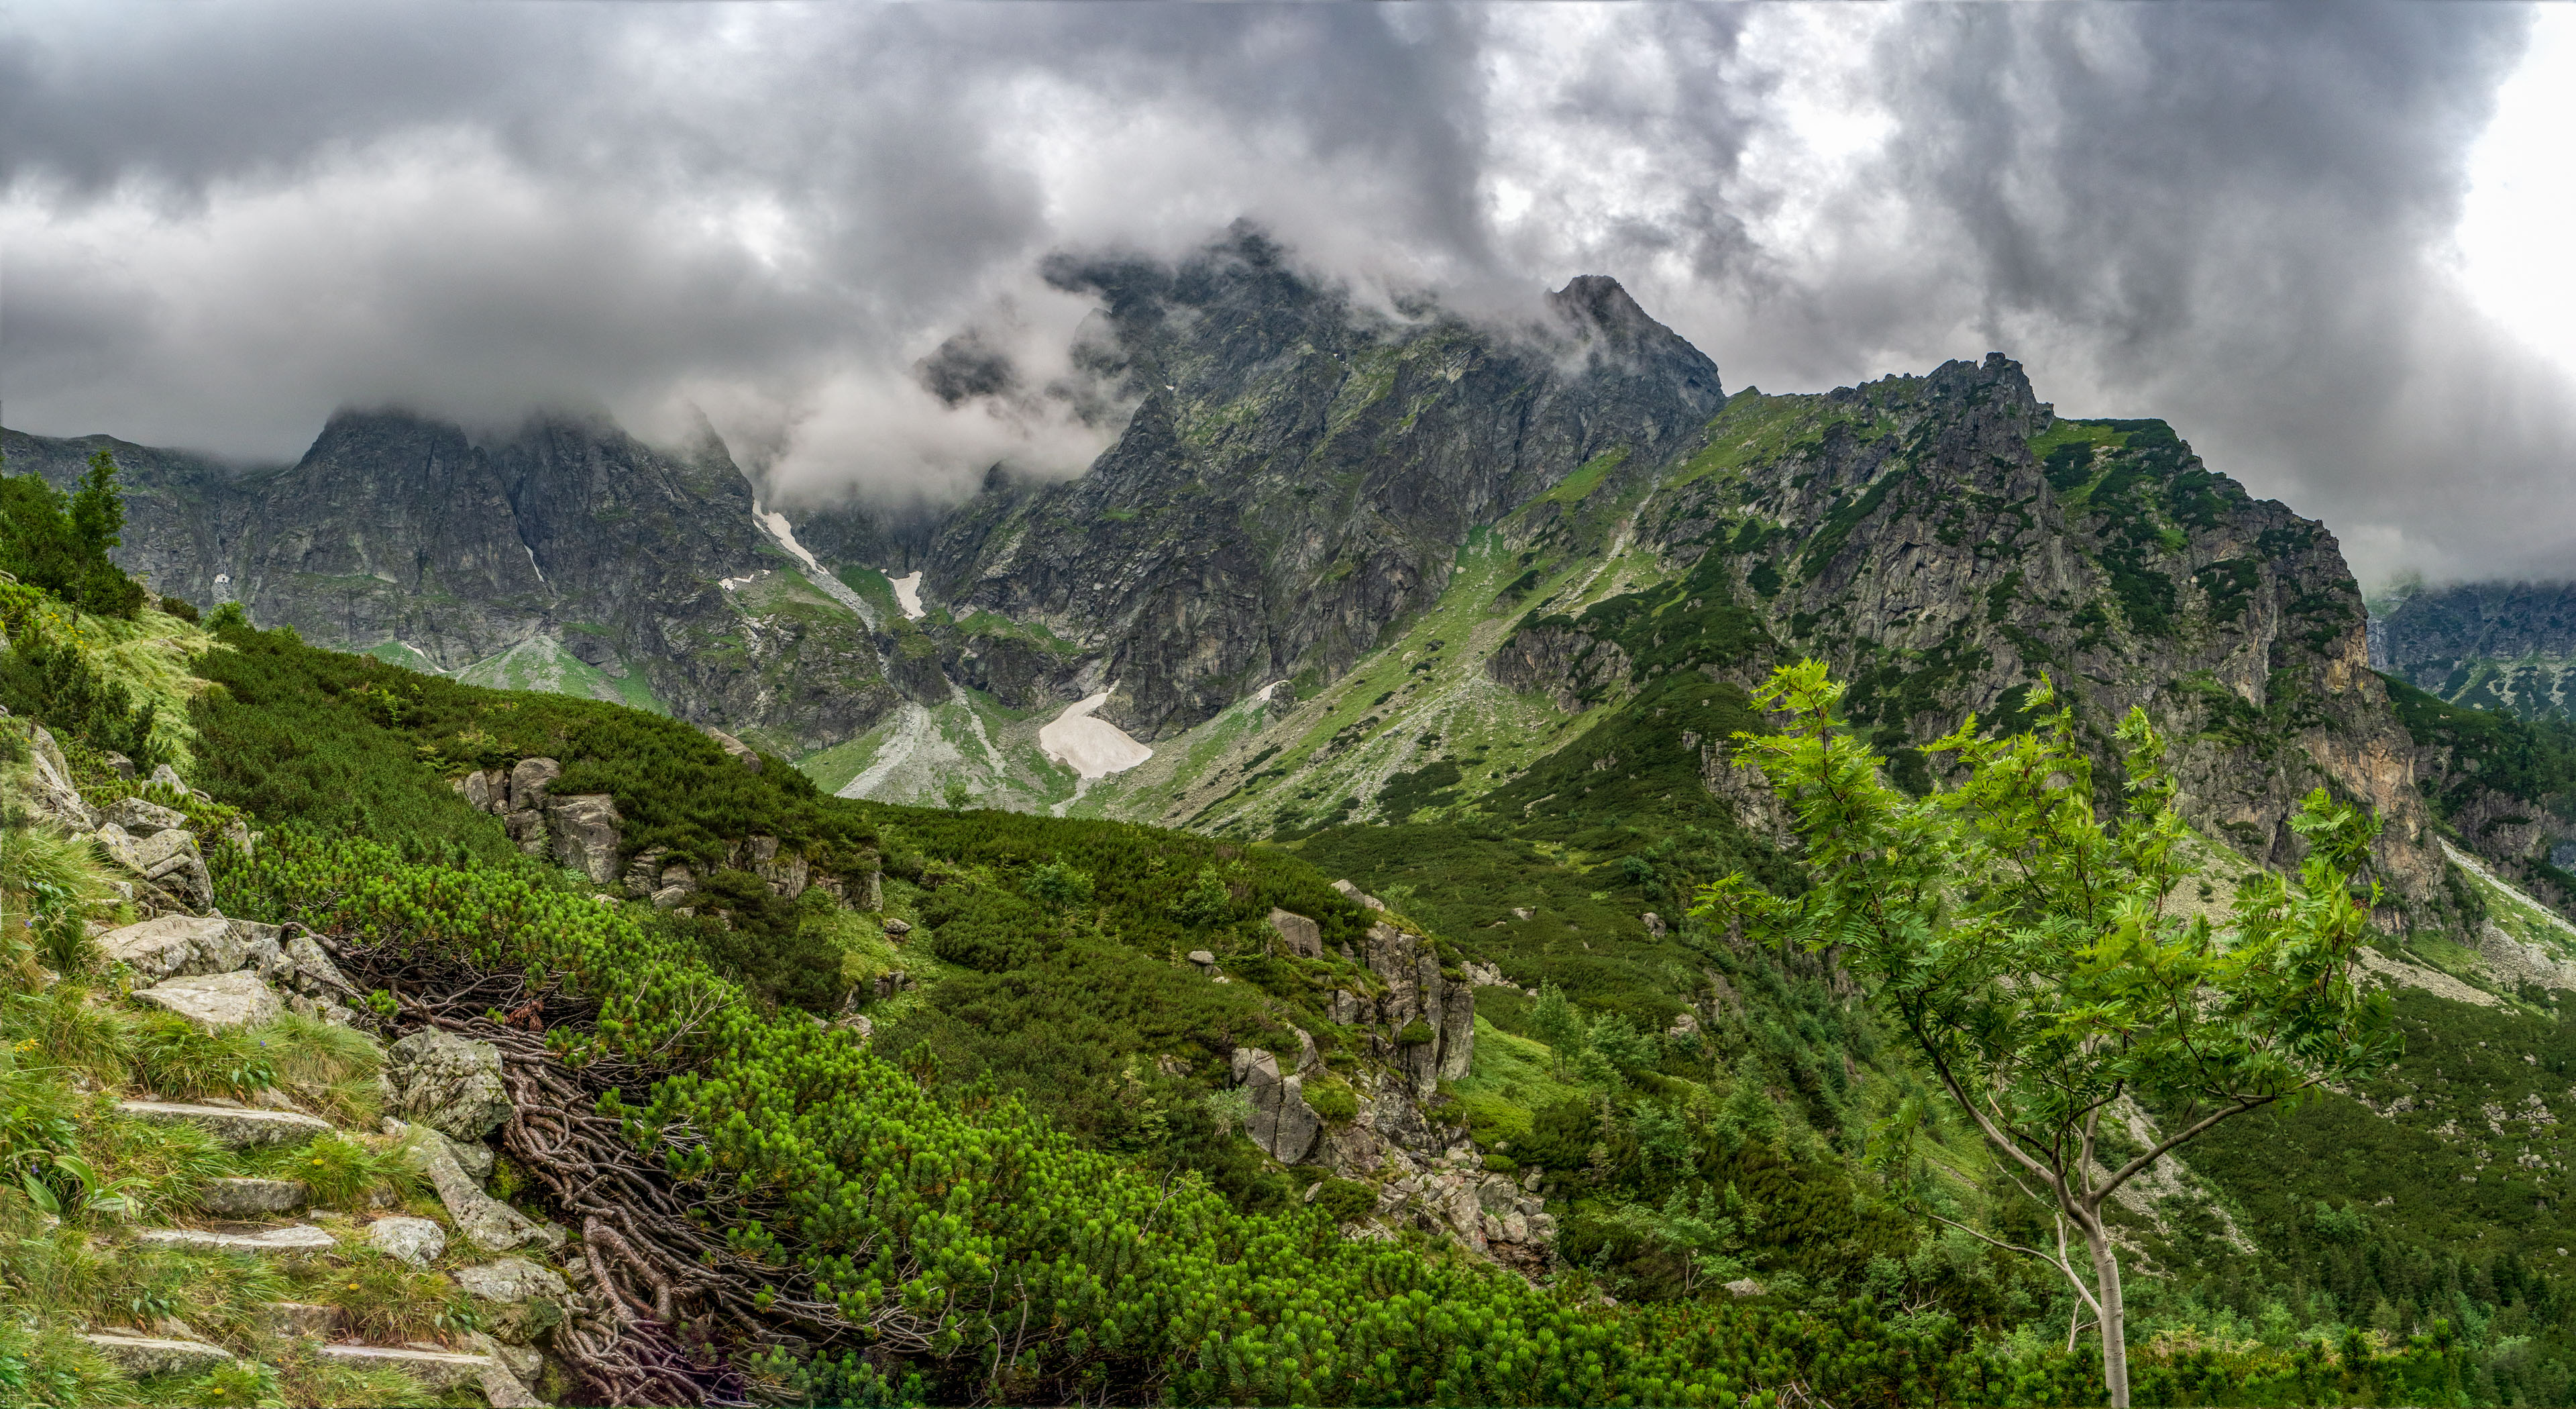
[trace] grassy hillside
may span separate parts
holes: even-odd
[[[1301,789],[1327,776],[1366,784],[1367,827],[1295,793],[1225,836],[1108,820],[841,801],[773,757],[755,772],[681,722],[598,699],[486,689],[218,619],[206,631],[148,612],[115,624],[23,588],[8,599],[8,768],[41,719],[96,802],[130,789],[106,757],[124,743],[177,760],[199,795],[170,802],[262,832],[256,852],[213,858],[226,913],[310,925],[417,998],[489,983],[546,997],[543,1049],[637,1171],[707,1233],[703,1280],[676,1291],[696,1332],[669,1343],[699,1377],[790,1403],[1171,1400],[1300,1403],[2090,1403],[2100,1392],[2089,1347],[2065,1348],[2069,1301],[2051,1275],[1928,1221],[1935,1210],[2026,1239],[2045,1235],[1964,1132],[1939,1124],[1928,1161],[1887,1159],[1882,1124],[1924,1110],[1927,1086],[1831,956],[1754,949],[1683,918],[1698,885],[1740,871],[1792,893],[1798,880],[1754,795],[1725,796],[1724,738],[1759,723],[1732,677],[1772,648],[1719,567],[1659,575],[1611,554],[1547,591],[1549,558],[1486,549],[1456,610],[1466,636],[1565,630],[1617,648],[1624,665],[1572,728],[1507,728],[1467,706],[1491,676],[1448,655],[1452,617],[1426,616],[1386,676],[1300,702]],[[2550,1247],[2562,1242],[2555,1093],[2572,1080],[2552,996],[2480,990],[2464,1001],[2406,992],[2407,1063],[2371,1087],[2242,1124],[2190,1152],[2190,1171],[2120,1220],[2140,1254],[2131,1331],[2141,1403],[2550,1402],[2567,1392],[2576,1314]],[[1248,1140],[1231,1054],[1317,1047],[1319,1097],[1380,1058],[1331,1000],[1382,981],[1340,952],[1379,918],[1329,887],[1347,876],[1424,934],[1447,977],[1479,975],[1476,1060],[1425,1109],[1472,1132],[1471,1166],[1528,1180],[1562,1230],[1533,1278],[1424,1233],[1371,1227],[1384,1185],[1274,1163]],[[35,972],[32,950],[7,970],[16,1160],[67,1155],[174,1200],[220,1164],[154,1145],[77,1095],[71,1075],[245,1091],[245,1067],[169,1067],[137,1016],[83,998],[113,975]],[[0,1184],[0,1217],[53,1250],[10,1267],[0,1373],[49,1402],[202,1400],[235,1391],[214,1383],[121,1383],[65,1339],[141,1275],[127,1252],[84,1282],[42,1260],[115,1243],[120,1206],[75,1204],[53,1229]],[[451,785],[464,773],[543,755],[565,765],[554,792],[614,797],[628,852],[655,846],[704,872],[698,914],[655,909],[522,853]],[[0,900],[48,936],[118,919],[98,857],[14,821]],[[877,911],[777,897],[739,865],[753,835],[845,876],[883,868]],[[223,1289],[242,1269],[220,1259],[149,1272],[217,1329],[276,1288]],[[275,1059],[307,1063],[318,1098],[358,1101],[363,1058],[281,1029]],[[398,1387],[328,1381],[284,1361],[261,1393],[301,1404],[399,1399]],[[350,1273],[372,1315],[435,1317],[446,1291]],[[1378,713],[1405,695],[1449,710],[1438,755]],[[1283,954],[1263,918],[1277,905],[1320,922],[1323,957]],[[2386,963],[2479,976],[2473,958],[2423,939]],[[1611,464],[1559,510],[1628,492]],[[521,1199],[580,1225],[534,1184]]]

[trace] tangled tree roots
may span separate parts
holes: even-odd
[[[612,1119],[597,1114],[598,1099],[612,1087],[638,1093],[660,1074],[627,1062],[567,1066],[543,1037],[550,1029],[586,1027],[596,1009],[553,990],[530,991],[522,974],[474,973],[381,947],[339,949],[343,965],[362,986],[384,988],[396,996],[396,1028],[436,1027],[496,1046],[513,1110],[501,1133],[506,1154],[542,1182],[566,1220],[578,1224],[600,1314],[574,1316],[555,1330],[554,1347],[589,1383],[601,1403],[619,1405],[741,1405],[753,1402],[758,1389],[732,1362],[748,1353],[783,1347],[799,1351],[866,1340],[835,1306],[816,1300],[801,1272],[754,1261],[732,1250],[713,1227],[724,1215],[756,1213],[725,1191],[675,1180]],[[697,1142],[685,1128],[662,1131],[661,1147],[681,1150]]]

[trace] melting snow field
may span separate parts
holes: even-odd
[[[899,607],[908,619],[919,619],[925,615],[919,596],[919,590],[923,573],[917,570],[903,577],[888,577],[889,582],[895,593]]]
[[[1090,716],[1111,697],[1106,690],[1069,706],[1054,720],[1040,728],[1038,738],[1041,749],[1051,758],[1075,770],[1082,779],[1091,779],[1131,769],[1151,758],[1154,751],[1108,722]]]

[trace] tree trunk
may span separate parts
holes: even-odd
[[[2096,1272],[2104,1376],[2111,1409],[2130,1409],[2130,1390],[2125,1343],[2125,1321],[2120,1275],[2113,1246],[2097,1220],[2086,1223],[2083,1229]]]

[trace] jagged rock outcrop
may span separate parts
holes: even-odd
[[[1314,919],[1274,907],[1267,917],[1267,922],[1278,936],[1284,948],[1293,956],[1312,959],[1321,957],[1323,951],[1320,926]]]
[[[1360,959],[1384,984],[1383,992],[1372,995],[1336,990],[1329,1001],[1329,1015],[1335,1023],[1369,1027],[1369,1055],[1403,1071],[1417,1100],[1434,1096],[1439,1081],[1464,1079],[1472,1060],[1474,986],[1463,980],[1453,982],[1444,976],[1436,950],[1430,941],[1382,920],[1367,931]]]
[[[621,819],[612,796],[606,793],[547,798],[543,808],[551,857],[559,865],[583,874],[594,883],[605,886],[619,883],[623,869]]]
[[[1304,1098],[1304,1070],[1283,1075],[1273,1053],[1247,1048],[1236,1050],[1233,1059],[1233,1080],[1251,1096],[1252,1108],[1246,1131],[1255,1144],[1281,1162],[1292,1165],[1304,1162],[1314,1151],[1325,1122]]]
[[[32,726],[32,783],[25,800],[34,816],[66,832],[81,833],[91,832],[99,823],[96,812],[86,804],[71,779],[69,766],[53,736],[43,726]]]

